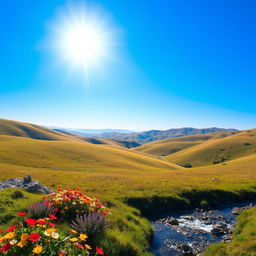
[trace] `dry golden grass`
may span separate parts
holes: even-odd
[[[194,146],[205,142],[205,141],[217,139],[227,137],[236,134],[237,132],[230,131],[228,132],[223,132],[204,134],[197,135],[193,135],[178,137],[174,137],[162,140],[160,140],[145,144],[141,146],[134,149],[134,150],[138,151],[157,156],[166,156],[177,152]]]
[[[223,162],[252,154],[256,153],[256,130],[250,130],[248,131],[244,131],[234,135],[223,138],[215,139],[208,140],[195,146],[185,149],[173,154],[167,156],[164,159],[171,162],[180,164],[183,163],[189,163],[193,166],[211,165],[215,162]]]

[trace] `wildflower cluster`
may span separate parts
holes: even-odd
[[[47,197],[43,198],[48,205],[48,206],[52,207],[54,211],[57,216],[65,219],[66,220],[70,220],[74,219],[78,215],[86,215],[90,212],[96,212],[99,214],[104,216],[110,213],[108,209],[104,205],[100,203],[98,199],[92,198],[82,193],[80,189],[73,190],[71,189],[58,189],[58,193],[50,193]]]
[[[0,251],[1,255],[40,255],[38,254],[47,255],[60,255],[57,253],[58,249],[63,249],[67,252],[75,255],[77,248],[74,247],[72,243],[69,244],[64,242],[66,238],[61,232],[57,230],[56,225],[52,222],[54,218],[53,218],[49,217],[41,219],[26,218],[22,220],[16,225],[9,227],[6,231],[1,231],[0,244]],[[20,216],[23,216],[27,214],[25,213],[16,213]]]
[[[42,199],[44,200],[30,207],[27,212],[18,212],[19,220],[18,224],[10,227],[4,231],[0,230],[0,255],[13,256],[51,255],[52,256],[66,256],[70,255],[89,256],[104,255],[103,249],[95,245],[99,245],[94,242],[96,237],[100,238],[99,230],[103,233],[104,223],[104,219],[106,215],[110,214],[109,210],[96,199],[86,196],[78,189],[74,190],[66,189],[59,189],[57,193],[53,193]],[[75,227],[69,231],[65,233],[58,229],[56,222],[64,221],[68,223],[80,216],[88,216],[82,219],[85,228],[79,229]],[[95,216],[91,217],[91,214],[97,214]],[[40,216],[36,219],[34,216]],[[48,216],[44,217],[47,212]],[[28,215],[33,217],[26,217]],[[99,229],[100,224],[101,229]]]

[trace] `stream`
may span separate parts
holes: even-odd
[[[162,216],[158,219],[153,220],[152,224],[154,231],[154,238],[151,247],[151,252],[156,256],[193,256],[198,255],[205,250],[209,244],[220,242],[220,241],[229,242],[230,240],[232,230],[236,222],[236,218],[243,210],[256,207],[256,203],[249,202],[249,203],[229,205],[215,210],[198,210],[176,211]]]

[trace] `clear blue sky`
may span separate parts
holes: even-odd
[[[115,57],[89,73],[89,79],[84,79],[79,70],[70,75],[70,66],[59,64],[56,55],[51,48],[46,48],[50,38],[49,26],[62,24],[57,22],[61,11],[62,17],[67,7],[67,1],[59,0],[10,0],[1,2],[0,15],[0,37],[1,41],[0,76],[0,117],[45,125],[78,128],[119,128],[136,130],[163,129],[188,126],[199,127],[229,127],[244,129],[256,127],[256,35],[255,31],[256,17],[256,1],[252,0],[139,0],[121,0],[86,1],[91,7],[101,9],[111,22],[111,29],[115,30],[117,43],[113,50]],[[69,1],[69,5],[81,4],[81,1]]]

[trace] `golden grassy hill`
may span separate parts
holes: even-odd
[[[239,132],[231,131],[227,131],[229,132],[221,132],[205,134],[196,135],[192,135],[179,137],[175,137],[162,140],[160,140],[145,144],[134,149],[137,151],[157,156],[166,156],[177,152],[194,146],[202,143],[206,141],[211,140],[222,138],[224,138],[235,134]]]
[[[179,169],[179,167],[171,163],[156,159],[153,157],[118,147],[111,147],[108,145],[96,145],[85,142],[63,141],[52,141],[38,140],[27,138],[12,136],[6,136],[2,135],[0,138],[0,163],[22,166],[53,169],[71,171],[85,171],[98,169],[117,168],[121,171],[124,169],[134,169],[132,170],[161,168],[166,169]]]
[[[191,166],[196,166],[209,165],[221,163],[252,154],[256,153],[256,129],[239,132],[239,133],[223,138],[215,138],[204,142],[186,149],[180,151],[176,153],[166,156],[164,159],[171,162],[179,164],[188,163],[193,165]]]
[[[22,137],[43,140],[67,141],[72,141],[87,142],[92,144],[103,145],[115,146],[127,148],[138,146],[140,144],[130,141],[119,140],[108,138],[100,138],[84,137],[75,135],[65,132],[61,131],[57,131],[37,125],[22,122],[3,119],[0,119],[0,135],[5,135]]]
[[[103,138],[85,137],[80,137],[80,139],[87,142],[92,144],[103,145],[117,146],[119,147],[130,148],[139,146],[140,144],[137,143],[132,141],[122,140],[115,139],[109,138]]]
[[[50,129],[37,125],[26,123],[15,121],[3,119],[0,119],[0,135],[6,135],[24,137],[42,140],[67,140],[72,141],[81,140],[76,136],[74,136],[70,134],[64,133],[63,133]]]

